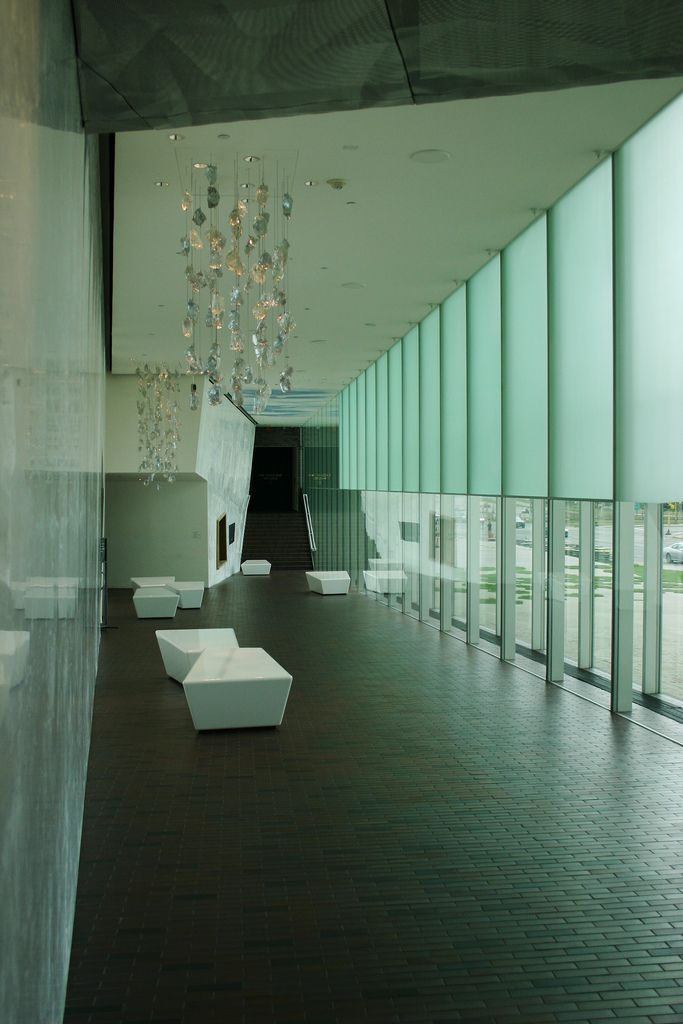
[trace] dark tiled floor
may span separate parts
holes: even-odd
[[[202,612],[181,612],[173,625],[234,625],[242,646],[265,646],[295,677],[282,728],[195,735],[180,687],[165,678],[154,638],[155,622],[135,620],[129,592],[113,593],[110,620],[120,628],[104,634],[97,694],[67,1014],[67,1024],[259,1022],[503,1022],[612,1021],[683,1022],[683,750],[659,737],[358,595],[325,599],[307,592],[302,574],[279,573],[267,578],[236,577],[207,594]]]

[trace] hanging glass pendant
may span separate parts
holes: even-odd
[[[202,210],[199,206],[194,212],[192,219],[193,223],[200,229],[206,220],[206,216]]]
[[[255,217],[252,228],[254,235],[258,238],[264,237],[267,233],[270,216],[267,211],[262,211]]]
[[[218,189],[211,184],[207,190],[207,205],[209,209],[214,209],[219,205],[220,199],[220,195]]]
[[[247,238],[245,245],[245,252],[248,257],[255,249],[257,244],[257,240],[254,236],[250,234]]]
[[[243,369],[241,377],[242,381],[245,385],[249,385],[253,380],[253,371],[250,365],[247,364]]]
[[[180,238],[180,244],[181,247],[178,254],[187,256],[190,251],[190,237],[186,235]]]
[[[269,190],[267,185],[262,182],[258,187],[256,191],[256,199],[258,206],[262,208],[266,206],[268,200]]]
[[[243,290],[238,286],[234,286],[231,291],[230,296],[231,307],[236,307],[242,304],[243,300]]]
[[[235,247],[226,257],[226,265],[228,269],[238,277],[240,277],[244,274],[245,268],[238,251]]]
[[[217,166],[210,164],[208,164],[205,170],[205,175],[208,182],[209,186],[215,186],[217,179]]]
[[[293,205],[293,200],[291,196],[288,192],[284,192],[282,199],[282,211],[285,218],[290,218],[291,216]]]
[[[186,312],[187,310],[187,315],[192,322],[196,322],[199,312],[199,306],[191,298],[187,303]]]
[[[224,249],[227,241],[226,237],[217,227],[211,227],[207,233],[207,237],[209,242],[210,248],[212,253],[218,253]]]
[[[244,346],[243,337],[241,332],[233,332],[231,335],[230,348],[232,352],[242,353],[244,350]]]
[[[183,337],[191,337],[192,333],[192,321],[188,315],[183,319],[182,326]]]
[[[192,205],[192,194],[188,190],[184,190],[181,202],[181,209],[183,212],[187,212],[191,209]]]
[[[198,230],[196,228],[192,228],[190,235],[190,243],[192,248],[196,250],[200,250],[204,248],[204,244],[202,240]]]
[[[195,411],[198,409],[199,403],[197,388],[197,386],[194,382],[191,384],[190,399],[190,410]]]
[[[276,318],[282,333],[286,335],[290,333],[296,326],[296,325],[289,311],[285,311],[280,314]]]
[[[285,337],[280,333],[278,334],[273,342],[273,349],[277,352],[282,351],[285,345],[286,341]]]
[[[210,406],[215,406],[221,403],[221,394],[220,387],[216,384],[211,384],[207,390],[207,395]]]

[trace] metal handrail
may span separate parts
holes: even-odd
[[[306,520],[309,542],[310,549],[312,553],[317,551],[309,503],[308,496],[306,493],[302,492]]]

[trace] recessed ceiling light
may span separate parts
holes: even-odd
[[[347,200],[346,205],[356,205],[358,204],[354,201],[348,201]]]
[[[349,289],[361,289],[367,286],[362,283],[353,281],[349,282],[342,283],[341,287]]]
[[[166,181],[158,180],[154,182],[154,185],[161,188],[162,187],[167,187],[169,183]]]
[[[342,150],[352,151],[356,151],[359,147],[358,145],[350,144],[346,144],[342,145]]]
[[[312,179],[308,179],[304,181],[304,185],[308,187],[312,187],[317,185],[319,181]]]
[[[169,140],[174,142],[181,141],[184,137],[181,133],[173,132],[168,135]]]
[[[248,182],[242,182],[244,183],[240,183],[240,188],[243,189],[247,189],[250,187],[250,183]]]
[[[206,162],[202,161],[198,161],[193,163],[193,167],[196,169],[205,169],[209,166]]]
[[[326,266],[321,266],[320,269],[322,270],[326,270],[329,268]]]
[[[410,159],[417,162],[428,164],[440,163],[450,159],[451,154],[445,150],[437,149],[424,149],[413,152],[410,156]]]
[[[364,326],[369,327],[375,327],[376,325],[376,324],[372,322],[368,322],[364,324]]]
[[[347,183],[346,179],[338,178],[329,178],[331,179],[326,179],[326,183],[334,190],[342,190]]]
[[[256,155],[247,155],[243,157],[244,162],[250,163],[254,162],[258,162],[260,159],[260,157]]]
[[[326,339],[313,339],[309,341],[311,344],[315,344],[326,343]]]
[[[226,133],[219,133],[217,137],[222,140],[229,139],[230,135]]]

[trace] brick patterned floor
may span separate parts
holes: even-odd
[[[109,620],[119,628],[104,634],[95,713],[66,1021],[70,1024],[255,1024],[427,1022],[683,1022],[683,749],[359,595],[324,598],[307,592],[303,574],[282,572],[265,578],[237,576],[206,594],[203,610],[179,612],[173,626],[234,626],[241,646],[264,646],[295,678],[282,728],[195,734],[181,688],[165,677],[154,637],[155,621],[135,619],[130,592],[113,591]]]

